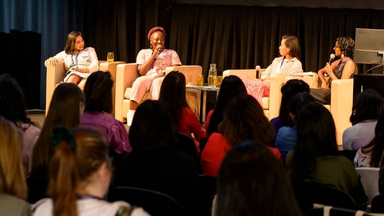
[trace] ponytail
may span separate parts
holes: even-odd
[[[53,145],[56,150],[51,160],[50,169],[50,181],[48,187],[48,195],[53,199],[53,216],[77,216],[76,191],[79,184],[79,180],[75,152],[75,142],[72,134],[64,127],[56,127],[52,133],[52,141]]]

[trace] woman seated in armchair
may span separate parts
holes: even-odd
[[[330,89],[332,80],[344,79],[348,79],[352,77],[356,72],[356,66],[353,60],[354,50],[354,46],[355,42],[352,38],[347,36],[337,38],[334,46],[335,56],[341,58],[336,60],[332,64],[326,63],[325,67],[318,71],[319,78],[321,81],[321,89],[311,89],[311,93],[316,100],[324,104],[330,104],[331,93]],[[326,79],[326,76],[329,76],[329,80]]]
[[[45,65],[56,65],[59,60],[64,62],[64,67],[67,74],[63,82],[73,83],[79,86],[79,88],[83,90],[85,85],[86,79],[91,73],[98,70],[98,58],[95,49],[91,47],[84,48],[85,45],[82,33],[77,31],[73,31],[68,34],[64,50],[57,54],[53,57],[51,57],[45,61]]]
[[[242,79],[247,89],[247,92],[256,98],[259,102],[261,104],[262,97],[269,97],[269,86],[270,76],[273,74],[287,74],[298,73],[303,72],[302,65],[300,61],[300,45],[297,37],[290,35],[284,35],[281,40],[281,44],[279,48],[280,57],[276,57],[271,64],[266,69],[261,75],[261,80]]]
[[[134,82],[132,86],[129,108],[127,115],[127,123],[130,127],[135,111],[137,108],[145,93],[149,90],[151,93],[153,100],[158,100],[160,92],[161,85],[165,74],[165,68],[169,66],[182,65],[178,55],[175,50],[169,49],[164,49],[165,38],[166,34],[165,30],[161,27],[154,27],[148,33],[147,37],[150,42],[150,49],[143,49],[138,53],[136,63],[137,61],[139,76]]]

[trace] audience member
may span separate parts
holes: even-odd
[[[57,126],[74,127],[79,125],[84,108],[84,97],[83,93],[79,87],[72,83],[62,83],[56,87],[49,108],[48,112],[46,117],[39,137],[33,149],[32,160],[32,171],[30,175],[48,177],[48,168],[50,160],[54,153],[52,145],[51,134],[54,127]]]
[[[247,92],[244,84],[238,76],[231,75],[223,79],[217,99],[216,106],[215,104],[214,110],[209,111],[205,123],[205,127],[207,130],[207,135],[209,136],[213,133],[218,132],[218,125],[222,120],[224,111],[228,104],[231,99],[241,94],[246,94]]]
[[[131,147],[129,143],[127,130],[123,124],[111,115],[113,109],[112,100],[112,93],[113,81],[109,72],[98,71],[91,74],[87,79],[84,90],[85,100],[85,107],[81,122],[81,126],[90,127],[102,131],[107,137],[109,145],[117,154],[120,154],[131,151]]]
[[[371,142],[367,145],[359,149],[356,153],[356,155],[354,159],[354,163],[356,167],[380,167],[384,165],[382,163],[384,151],[384,113],[382,110],[380,114],[376,125],[374,131],[375,135]]]
[[[305,105],[310,102],[315,101],[313,97],[308,93],[307,92],[303,92],[295,95],[292,99],[289,106],[289,113],[291,120],[294,124],[293,126],[285,126],[281,127],[277,133],[276,139],[275,142],[275,146],[280,152],[282,156],[283,162],[285,162],[286,156],[288,152],[293,150],[296,143],[297,133],[296,124],[297,120],[299,117],[298,115],[301,108]]]
[[[316,100],[324,104],[330,104],[331,93],[330,89],[332,80],[344,79],[348,79],[352,77],[357,71],[357,67],[353,61],[354,49],[355,42],[352,38],[347,36],[343,36],[336,39],[334,50],[335,52],[335,56],[340,59],[335,60],[332,64],[326,63],[325,67],[319,70],[318,74],[321,81],[321,89],[311,89],[311,93]],[[326,76],[330,76],[327,81]]]
[[[0,77],[0,104],[2,104],[0,107],[0,114],[15,124],[23,133],[23,142],[21,151],[22,162],[23,164],[25,177],[29,177],[31,170],[32,150],[39,136],[41,130],[38,122],[31,121],[31,119],[27,117],[26,110],[24,103],[23,93],[20,87],[17,82],[13,77],[8,74],[2,74]]]
[[[381,95],[374,90],[368,89],[360,93],[356,98],[353,105],[350,120],[353,126],[346,128],[343,134],[343,150],[357,150],[365,146],[372,141],[375,135],[375,129],[379,115],[381,110],[384,106],[384,101]]]
[[[129,131],[129,139],[132,146],[132,151],[123,158],[121,165],[116,170],[115,175],[116,177],[115,186],[129,186],[143,188],[158,191],[169,195],[178,201],[182,206],[186,206],[187,215],[199,215],[200,206],[200,186],[198,180],[198,173],[195,160],[187,154],[181,151],[173,145],[176,134],[171,117],[163,102],[147,100],[142,103],[138,108]]]
[[[310,89],[308,84],[302,80],[294,79],[290,80],[289,80],[281,87],[281,91],[282,95],[279,113],[279,116],[270,120],[271,123],[274,127],[276,133],[279,131],[280,127],[285,126],[294,126],[294,124],[291,117],[290,116],[290,107],[291,99],[297,94],[303,92],[308,92],[309,94]]]
[[[186,82],[184,74],[177,71],[173,71],[168,73],[164,79],[163,84],[161,87],[159,101],[163,102],[163,103],[171,114],[172,121],[176,131],[187,135],[194,139],[197,147],[201,139],[206,136],[206,131],[202,128],[198,119],[196,115],[189,107],[186,100]]]
[[[96,52],[94,48],[90,47],[85,48],[84,38],[81,32],[77,31],[73,31],[68,34],[65,45],[64,50],[57,54],[53,57],[51,57],[45,61],[45,65],[55,65],[59,62],[64,62],[64,67],[67,72],[67,76],[65,77],[64,82],[68,82],[76,84],[83,90],[85,85],[86,79],[91,73],[98,70],[98,58]]]
[[[368,199],[365,194],[364,189],[360,181],[360,178],[350,160],[340,154],[337,148],[335,126],[331,113],[322,105],[316,102],[310,102],[301,109],[297,123],[297,141],[292,155],[287,154],[287,164],[294,184],[299,184],[304,181],[317,183],[330,186],[348,193],[354,200],[357,206],[364,208],[368,203]]]
[[[261,107],[255,98],[247,94],[242,94],[231,100],[224,112],[223,120],[218,126],[219,133],[212,133],[208,139],[205,147],[202,152],[201,159],[201,166],[203,174],[209,176],[217,176],[221,162],[228,151],[233,147],[245,141],[261,142],[268,145],[274,137],[274,129],[265,116]],[[281,160],[281,156],[280,151],[272,147],[268,148]]]
[[[175,50],[169,49],[165,49],[164,45],[165,41],[166,32],[163,28],[158,26],[152,28],[148,33],[147,37],[150,43],[150,49],[143,49],[138,53],[136,62],[138,66],[139,76],[134,82],[132,86],[129,108],[127,115],[127,123],[130,127],[135,112],[144,95],[148,91],[150,91],[152,96],[152,100],[158,100],[160,92],[161,85],[165,74],[165,68],[169,66],[178,65],[182,65],[178,55]]]
[[[226,154],[221,165],[218,177],[217,195],[214,204],[213,216],[227,216],[240,215],[244,216],[265,215],[297,216],[302,215],[286,172],[276,158],[264,144],[247,142],[234,147]]]
[[[21,157],[21,148],[23,141],[23,136],[20,130],[11,122],[0,116],[0,209],[1,215],[13,216],[25,216],[29,215],[30,204],[25,201],[27,197],[27,189]]]
[[[48,193],[50,198],[46,198],[39,201],[33,206],[33,215],[37,216],[64,215],[68,216],[97,215],[108,215],[112,216],[121,215],[149,215],[140,208],[135,209],[127,203],[122,201],[112,203],[102,200],[109,187],[112,173],[112,169],[108,154],[108,143],[106,138],[101,132],[88,128],[75,128],[70,131],[64,127],[56,127],[52,133],[52,142],[55,152],[52,158],[50,166],[50,181],[48,187]]]

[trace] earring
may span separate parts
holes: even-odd
[[[342,52],[341,58],[344,58],[344,52]]]

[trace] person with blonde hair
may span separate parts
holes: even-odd
[[[78,128],[68,129],[64,127],[56,127],[52,133],[52,142],[55,152],[50,164],[50,181],[48,187],[48,194],[50,198],[46,198],[39,201],[32,208],[33,215],[38,216],[79,216],[92,215],[115,216],[121,215],[146,216],[148,214],[140,208],[134,208],[128,203],[121,201],[110,203],[102,199],[109,189],[112,173],[112,166],[108,154],[108,142],[106,137],[102,132],[88,128]]]
[[[24,171],[21,159],[21,148],[23,140],[23,137],[20,130],[11,122],[0,116],[0,211],[2,215],[28,215],[30,205],[25,201],[27,198],[27,187],[24,174]]]

